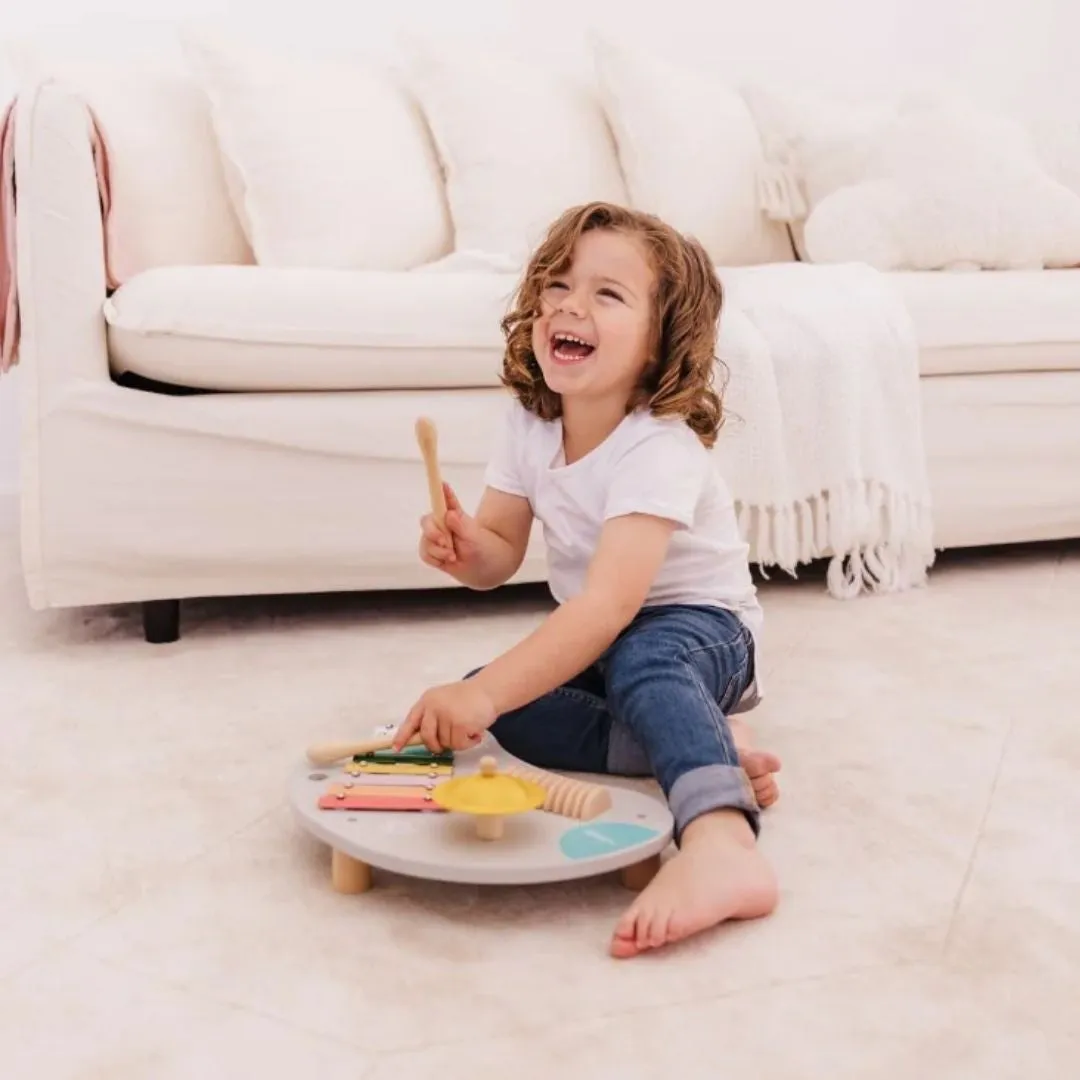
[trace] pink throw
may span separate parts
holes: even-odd
[[[19,326],[16,279],[14,157],[15,105],[9,104],[0,114],[0,374],[6,373],[16,361]]]
[[[15,184],[15,101],[0,109],[0,376],[17,363],[20,325],[17,272],[16,231],[17,194]],[[105,269],[107,290],[112,291],[119,285],[111,268],[110,251],[115,250],[111,206],[109,151],[101,126],[91,111],[90,116],[90,136],[103,223]]]

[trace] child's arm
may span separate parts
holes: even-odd
[[[424,562],[444,571],[464,585],[476,590],[490,590],[505,584],[519,569],[526,553],[533,520],[531,506],[527,499],[491,488],[486,489],[475,517],[466,514],[450,486],[444,485],[447,501],[446,532],[441,531],[429,514],[422,523],[421,556]]]
[[[427,747],[462,749],[475,745],[498,716],[535,700],[569,680],[597,660],[637,614],[664,559],[675,522],[639,513],[610,519],[604,527],[590,567],[584,591],[555,610],[537,630],[470,679],[428,689],[413,706],[395,735],[395,748],[400,748],[418,731]]]
[[[665,558],[676,522],[644,514],[630,514],[607,521],[590,565],[585,590],[556,609],[535,632],[485,667],[472,680],[490,699],[497,716],[520,707],[557,688],[596,661],[638,613]]]

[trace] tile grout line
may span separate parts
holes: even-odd
[[[936,967],[936,962],[920,959],[862,965],[819,974],[798,976],[790,979],[780,978],[753,986],[738,988],[704,999],[699,995],[656,1002],[595,1014],[577,1024],[606,1023],[616,1019],[633,1017],[663,1009],[677,1009],[706,1000],[710,1002],[721,1002],[752,994],[823,982],[831,979],[862,975],[880,971],[911,967]],[[413,1047],[387,1051],[380,1059],[389,1062],[405,1055],[428,1051],[451,1050],[465,1045],[469,1038],[437,1040]],[[515,1026],[500,1033],[506,1037],[544,1034],[550,1025],[540,1024],[536,1026]],[[619,964],[625,961],[612,961]],[[564,1027],[573,1025],[559,1024]]]
[[[181,994],[195,1001],[247,1014],[275,1024],[299,1034],[322,1041],[328,1040],[337,1043],[341,1048],[354,1051],[364,1051],[366,1047],[339,1036],[328,1035],[325,1031],[312,1029],[270,1012],[228,998],[205,992],[198,988],[185,982],[171,979],[161,974],[126,965],[113,959],[106,959],[90,952],[91,957],[103,966],[123,975],[145,980],[158,986]],[[359,1080],[368,1074],[374,1066],[374,1060],[370,1067],[366,1067]]]
[[[205,990],[195,985],[113,959],[105,959],[91,952],[90,956],[104,966],[125,975],[148,980],[160,986],[176,991],[201,1002],[246,1013],[305,1036],[320,1040],[331,1040],[344,1050],[372,1055],[370,1063],[364,1066],[356,1080],[364,1080],[385,1060],[396,1056],[464,1045],[467,1040],[447,1040],[399,1048],[383,1052],[372,1052],[370,1043],[359,1039],[354,1040],[344,1035],[328,1035],[325,1030],[311,1028],[275,1012],[252,1006],[226,995],[222,996]],[[529,1033],[544,1029],[514,1029]]]
[[[206,1004],[235,1010],[281,1026],[304,1036],[320,1040],[330,1039],[345,1049],[362,1053],[369,1048],[364,1044],[341,1037],[330,1036],[324,1031],[311,1029],[294,1021],[231,999],[206,992],[197,987],[136,966],[131,966],[115,959],[103,957],[91,949],[84,954],[96,963],[123,975],[145,980]],[[76,946],[99,925],[156,891],[161,886],[153,886],[134,898],[104,912],[81,929],[50,943],[30,960],[0,978],[0,989],[8,990],[10,984],[53,959],[67,947]],[[256,825],[281,808],[275,806],[239,827],[235,832],[195,854],[176,867],[177,872],[224,844],[243,831]],[[370,1075],[380,1062],[376,1056],[357,1077],[361,1080]]]
[[[204,992],[201,988],[112,959],[105,959],[90,953],[95,960],[112,969],[127,975],[146,979],[204,1002],[238,1010],[281,1025],[300,1034],[321,1039],[331,1038],[342,1047],[366,1053],[371,1049],[366,1042],[353,1041],[346,1036],[327,1036],[325,1032],[312,1029],[271,1011],[266,1011],[237,1001],[229,997]],[[788,979],[778,978],[753,986],[737,988],[709,997],[709,1001],[720,1002],[751,994],[823,982],[832,979],[863,975],[878,971],[937,966],[923,958],[862,965]],[[364,1080],[383,1062],[410,1054],[451,1049],[464,1045],[469,1040],[450,1038],[394,1049],[375,1055],[369,1065],[358,1075],[358,1080]],[[605,1023],[621,1017],[631,1017],[660,1009],[679,1008],[702,1000],[699,994],[688,997],[650,1003],[596,1014],[588,1019],[587,1023]],[[534,1027],[525,1025],[502,1032],[505,1036],[534,1035],[547,1030],[545,1024]]]
[[[0,976],[0,988],[5,988],[10,983],[26,974],[40,964],[47,963],[57,951],[76,944],[102,924],[134,905],[140,903],[163,887],[163,883],[156,883],[142,890],[138,894],[102,912],[80,928],[47,943],[31,958]],[[176,865],[169,873],[169,877],[181,872],[197,861],[228,843],[241,833],[255,826],[281,809],[284,804],[279,803],[240,825],[236,829],[206,846]]]
[[[721,1002],[748,995],[801,986],[812,985],[834,979],[863,975],[880,971],[911,967],[932,966],[926,959],[912,959],[862,965],[816,974],[774,979],[757,985],[733,989],[705,999],[699,995],[663,1003],[662,1007],[652,1003],[635,1006],[604,1015],[596,1019],[610,1020],[619,1017],[631,1017],[660,1008],[681,1007],[705,1000],[709,1002]]]
[[[971,881],[976,863],[984,838],[987,821],[993,807],[1006,756],[1013,737],[1016,721],[1010,716],[1009,724],[1002,743],[983,814],[980,820],[978,832],[954,902],[940,956],[941,961],[946,960],[951,944],[957,919]]]

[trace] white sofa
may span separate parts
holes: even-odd
[[[159,118],[159,133],[128,139],[106,93],[72,77],[24,86],[17,113],[18,246],[23,335],[21,354],[22,549],[28,598],[35,609],[143,601],[148,640],[175,639],[179,600],[196,596],[428,587],[446,584],[416,559],[417,523],[427,496],[412,425],[420,413],[438,421],[445,474],[468,504],[477,498],[497,413],[505,401],[497,380],[501,340],[497,323],[516,279],[513,273],[252,265],[241,214],[230,218],[229,177],[211,169],[213,133],[197,90],[170,84],[123,106]],[[893,275],[909,306],[921,347],[923,417],[939,549],[1080,536],[1080,270],[973,273],[901,272]],[[149,246],[108,301],[103,228],[89,133],[88,101],[111,136],[117,211],[144,212]],[[164,141],[183,136],[185,174],[179,187]],[[538,538],[518,580],[538,580],[544,570]],[[780,258],[794,257],[772,230],[769,241]],[[773,228],[748,219],[746,232]]]

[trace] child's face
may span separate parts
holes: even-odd
[[[598,399],[620,398],[620,405],[630,398],[649,357],[656,278],[644,244],[637,237],[597,228],[586,233],[578,240],[569,271],[556,277],[544,292],[541,313],[533,325],[532,347],[548,388],[562,396]]]

